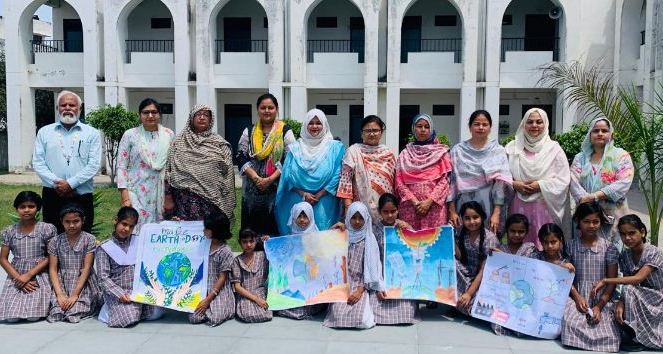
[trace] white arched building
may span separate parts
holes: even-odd
[[[549,111],[554,132],[568,129],[579,117],[564,107],[557,92],[539,86],[540,66],[555,61],[602,62],[606,70],[614,72],[618,84],[634,84],[645,99],[652,99],[654,87],[663,83],[663,0],[122,0],[13,0],[4,2],[5,31],[6,35],[9,169],[16,172],[30,166],[32,144],[36,131],[34,89],[57,91],[65,88],[81,93],[88,111],[100,105],[121,103],[134,111],[142,98],[153,97],[165,104],[164,124],[179,131],[184,128],[191,105],[202,102],[215,107],[217,130],[235,145],[243,128],[256,120],[255,98],[268,90],[279,98],[282,116],[301,120],[309,108],[318,107],[327,113],[334,134],[348,144],[359,140],[359,122],[364,115],[377,114],[387,121],[386,143],[395,150],[405,142],[413,114],[421,112],[433,115],[438,133],[444,133],[453,143],[467,137],[466,119],[474,109],[486,109],[494,115],[494,134],[502,136],[513,134],[524,111],[534,105]],[[43,4],[53,7],[53,40],[32,40],[32,15]]]

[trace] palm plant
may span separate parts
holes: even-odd
[[[560,63],[544,65],[540,85],[557,89],[566,98],[565,102],[567,106],[577,108],[581,114],[590,119],[599,116],[607,117],[613,124],[616,131],[631,143],[630,150],[636,169],[636,180],[645,200],[650,220],[651,238],[653,244],[657,245],[663,210],[663,85],[656,91],[653,102],[643,102],[638,96],[635,87],[617,87],[612,80],[612,74],[602,70],[600,63],[586,66],[578,62]]]

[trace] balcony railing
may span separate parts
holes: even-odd
[[[131,52],[160,52],[165,53],[170,52],[174,52],[174,40],[125,40],[126,52],[126,56],[127,54],[126,62],[131,64]]]
[[[454,63],[461,63],[462,59],[462,38],[454,38],[450,39],[402,39],[401,50],[401,63],[408,63],[408,53],[413,52],[454,52]]]
[[[220,64],[220,54],[223,52],[265,52],[265,63],[269,62],[268,61],[268,40],[239,40],[215,40],[216,56],[216,64]]]
[[[307,62],[312,64],[314,53],[358,53],[358,63],[364,63],[364,40],[307,40]]]
[[[505,53],[508,51],[551,51],[553,54],[553,61],[559,61],[559,37],[526,37],[524,38],[502,38],[501,43],[501,61],[505,62]]]
[[[83,53],[83,40],[46,40],[40,39],[38,40],[30,40],[32,57],[32,63],[34,63],[34,53]]]

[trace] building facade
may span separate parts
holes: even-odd
[[[633,84],[645,99],[653,98],[653,88],[663,83],[663,0],[53,0],[5,0],[5,29],[19,35],[7,38],[7,87],[10,171],[19,171],[30,166],[31,148],[35,136],[34,89],[73,90],[84,98],[86,110],[105,104],[123,104],[133,111],[144,97],[152,97],[164,103],[163,123],[179,132],[186,125],[189,108],[198,102],[214,106],[217,131],[235,146],[242,130],[256,120],[255,98],[268,90],[280,100],[280,116],[302,120],[309,108],[320,107],[328,116],[333,134],[349,144],[360,140],[359,123],[366,114],[377,114],[387,121],[385,143],[396,151],[405,144],[413,115],[420,112],[433,115],[437,131],[455,143],[468,137],[467,118],[474,109],[486,109],[493,114],[495,136],[504,137],[514,133],[523,114],[529,107],[538,106],[549,112],[553,132],[568,129],[578,118],[574,110],[565,108],[558,92],[539,86],[540,66],[556,61],[601,62],[607,71],[615,72],[618,84]],[[37,8],[45,4],[53,7],[53,41],[33,41],[31,18]]]

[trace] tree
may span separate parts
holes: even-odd
[[[616,87],[612,80],[612,74],[602,70],[599,64],[584,66],[578,62],[554,63],[544,67],[540,83],[551,88],[557,88],[566,99],[567,106],[578,108],[586,117],[593,118],[599,116],[607,117],[614,124],[614,129],[628,144],[636,169],[636,181],[645,199],[650,219],[650,232],[652,243],[657,245],[663,210],[663,85],[656,91],[654,101],[649,103],[641,101],[634,87]]]
[[[111,166],[110,173],[111,182],[115,183],[116,170],[117,166],[117,156],[120,141],[125,131],[139,125],[140,123],[137,113],[128,111],[120,104],[115,106],[107,105],[99,108],[89,113],[86,118],[87,123],[94,127],[103,133],[106,149],[106,157]]]

